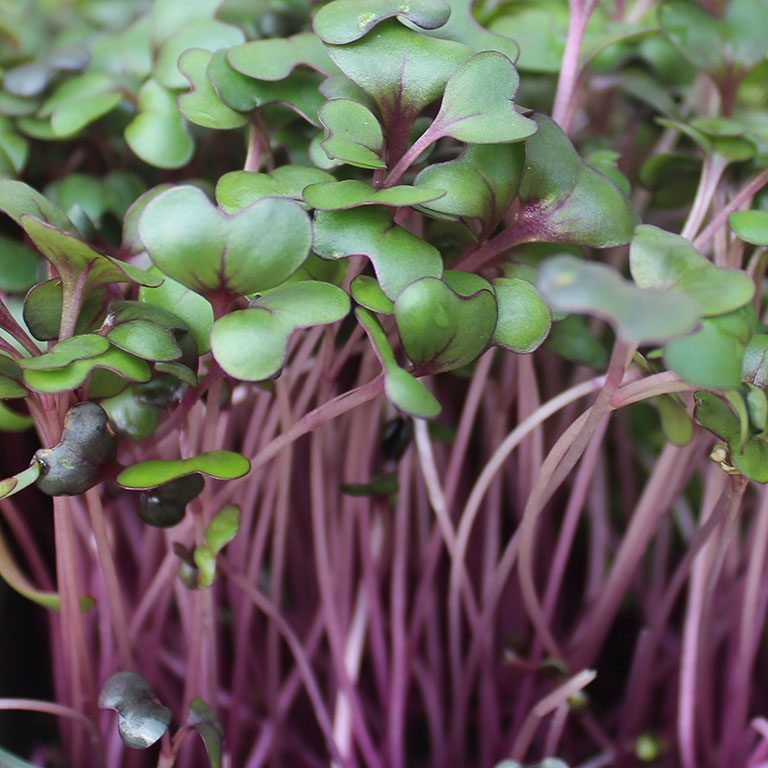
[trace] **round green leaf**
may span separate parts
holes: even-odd
[[[337,322],[349,312],[349,299],[345,292],[335,286],[319,282],[306,281],[287,283],[252,302],[248,309],[233,312],[216,321],[211,337],[212,350],[215,358],[226,373],[240,380],[257,381],[268,379],[279,372],[283,364],[290,336],[296,329]]]
[[[258,201],[230,216],[214,206],[200,189],[190,186],[179,186],[163,192],[148,203],[139,220],[139,233],[150,257],[162,273],[191,289],[204,294],[222,289],[237,295],[264,291],[284,282],[306,259],[311,241],[311,230],[308,216],[300,206],[290,200],[270,198]]]
[[[490,285],[464,296],[454,291],[444,282],[436,278],[425,278],[411,284],[400,294],[395,302],[395,318],[404,350],[416,366],[427,366],[430,371],[445,371],[463,367],[477,358],[487,347],[491,341],[497,321],[497,306]]]
[[[125,128],[125,139],[132,151],[141,159],[151,165],[162,168],[179,168],[187,164],[191,158],[194,150],[194,145],[184,121],[178,111],[174,94],[154,80],[150,79],[142,87],[138,96],[138,113],[131,123]]]
[[[250,462],[240,454],[229,451],[212,451],[188,459],[166,460],[152,460],[141,462],[125,469],[118,476],[116,481],[121,487],[137,490],[154,488],[176,479],[195,473],[221,480],[231,480],[241,477],[250,471]]]
[[[731,213],[728,219],[729,225],[733,232],[742,240],[751,244],[763,246],[768,246],[768,211],[756,210],[751,210]]]
[[[551,328],[551,313],[534,286],[520,278],[499,278],[493,281],[498,308],[498,320],[493,336],[493,343],[520,354],[531,353],[544,342]]]

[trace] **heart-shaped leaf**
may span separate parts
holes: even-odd
[[[138,113],[131,123],[125,128],[125,139],[132,151],[143,161],[160,168],[180,168],[188,163],[194,151],[194,144],[176,104],[174,93],[166,89],[155,80],[150,79],[142,86],[138,96]]]
[[[749,305],[729,314],[703,319],[700,330],[688,336],[668,342],[664,349],[664,359],[666,366],[688,381],[701,386],[723,389],[740,387],[742,380],[742,360],[754,323],[754,307]]]
[[[227,59],[233,68],[244,75],[258,80],[275,81],[285,80],[297,67],[305,66],[327,75],[337,71],[320,39],[312,33],[302,33],[284,38],[257,40],[235,46],[227,52]]]
[[[731,213],[728,220],[730,228],[741,240],[751,244],[763,246],[768,246],[768,211],[758,210],[750,210]]]
[[[464,219],[479,219],[488,231],[492,230],[501,220],[517,196],[525,162],[525,150],[521,143],[493,145],[469,145],[457,159],[444,163],[428,166],[418,174],[414,183],[418,187],[424,187],[444,190],[445,195],[421,206],[428,212],[435,212]]]
[[[248,171],[235,171],[224,174],[218,181],[216,187],[216,198],[220,207],[227,213],[233,213],[260,199],[267,197],[283,197],[299,201],[303,200],[303,190],[311,184],[335,181],[332,175],[317,168],[289,165],[283,165],[269,173],[256,173]]]
[[[324,99],[317,88],[322,78],[317,72],[303,68],[297,69],[284,78],[274,81],[270,78],[258,80],[241,73],[230,64],[225,51],[220,50],[213,55],[207,69],[207,75],[214,88],[224,102],[239,112],[249,112],[259,107],[273,103],[283,104],[297,113],[313,125],[318,125],[317,112]],[[255,41],[261,43],[274,41]]]
[[[179,69],[189,82],[191,89],[180,96],[178,102],[181,113],[191,122],[204,127],[216,129],[231,129],[240,127],[248,123],[248,116],[232,109],[219,97],[207,75],[207,68],[212,57],[210,52],[200,49],[191,49],[184,52],[178,62]]]
[[[399,333],[405,352],[415,365],[431,372],[452,370],[467,365],[477,358],[490,344],[497,321],[496,301],[491,286],[483,280],[486,287],[463,294],[452,290],[447,283],[435,278],[424,278],[413,283],[402,291],[395,302],[395,316]]]
[[[113,674],[103,685],[99,695],[98,706],[102,709],[115,709],[118,713],[118,728],[120,736],[125,745],[133,749],[146,749],[158,741],[167,730],[171,719],[171,711],[161,704],[159,700],[143,677],[134,672],[123,671]]]
[[[430,189],[425,187],[399,186],[377,189],[362,181],[350,179],[342,181],[327,182],[308,186],[304,191],[304,200],[313,208],[320,210],[343,210],[367,205],[406,206],[413,206],[435,200],[444,194],[442,190]]]
[[[498,309],[498,320],[493,336],[493,343],[519,354],[530,353],[539,347],[545,340],[551,328],[551,313],[534,286],[522,278],[497,278],[493,283]]]
[[[697,302],[701,316],[719,315],[741,307],[752,299],[754,292],[754,282],[742,271],[719,268],[697,252],[687,239],[649,225],[637,226],[630,250],[630,270],[637,287],[659,289],[674,288],[689,295]]]
[[[560,242],[601,248],[624,244],[631,240],[637,221],[637,216],[628,199],[612,181],[586,164],[579,156],[561,129],[549,118],[538,115],[534,118],[540,129],[526,141],[526,168],[520,187],[520,208],[516,221],[528,241]]]
[[[406,28],[395,19],[380,24],[362,39],[342,46],[328,46],[329,55],[342,71],[375,100],[382,114],[386,126],[394,126],[402,121],[408,127],[422,110],[441,95],[449,79],[457,67],[472,54],[471,49],[458,43],[431,38]]]
[[[325,43],[338,45],[352,42],[364,36],[374,27],[381,22],[394,17],[401,18],[422,29],[435,29],[444,25],[450,16],[451,8],[444,0],[411,0],[407,3],[403,3],[399,0],[336,0],[320,8],[312,24],[316,34]]]
[[[345,211],[321,211],[316,214],[314,222],[314,251],[323,258],[338,259],[354,255],[365,255],[372,261],[381,288],[390,299],[396,299],[405,287],[423,277],[441,277],[443,270],[442,259],[436,248],[401,227],[394,225],[386,209],[377,206]]]
[[[140,235],[150,257],[162,273],[194,291],[204,294],[223,291],[238,295],[264,291],[283,283],[306,259],[311,241],[311,231],[309,219],[305,211],[293,201],[273,198],[261,199],[231,216],[216,208],[198,187],[179,186],[162,193],[149,202],[141,215],[139,226]]]
[[[370,169],[377,169],[386,167],[382,159],[384,150],[384,142],[382,130],[375,115],[365,106],[349,99],[334,99],[323,104],[318,111],[318,117],[325,129],[325,134],[321,144],[327,155],[350,165]]]
[[[221,768],[222,762],[222,749],[224,734],[223,728],[216,714],[215,710],[211,707],[201,698],[195,698],[190,702],[189,713],[187,721],[201,736],[207,752],[210,768]]]
[[[362,307],[355,310],[356,316],[372,343],[377,356],[384,370],[385,382],[385,391],[390,401],[401,410],[419,418],[430,419],[438,415],[441,409],[440,404],[423,384],[411,374],[398,365],[385,333],[375,316]]]
[[[440,110],[428,131],[433,140],[446,135],[467,143],[489,144],[521,141],[537,131],[536,123],[524,117],[515,110],[514,101],[519,85],[519,76],[513,62],[503,54],[493,51],[485,51],[474,55],[462,64],[452,75],[446,85]]]
[[[63,83],[43,105],[38,113],[38,117],[50,117],[52,130],[56,136],[63,137],[73,136],[85,127],[107,114],[120,104],[122,97],[119,86],[112,78],[99,73],[94,72],[78,76]]]
[[[101,401],[101,405],[107,413],[111,423],[118,434],[126,436],[133,440],[144,440],[155,432],[159,422],[159,413],[157,409],[141,401],[136,395],[132,388],[127,388],[118,394],[112,397]]]
[[[696,302],[685,294],[672,290],[654,290],[637,288],[607,265],[582,261],[571,256],[558,256],[545,262],[540,269],[537,284],[538,290],[552,309],[564,312],[587,313],[607,320],[625,341],[638,344],[664,341],[691,331],[696,325],[699,318]]]
[[[337,322],[349,312],[349,299],[345,292],[335,286],[320,282],[305,281],[288,283],[253,301],[248,309],[232,312],[216,321],[211,337],[212,350],[215,358],[226,373],[238,379],[248,381],[261,381],[276,375],[283,365],[290,336],[297,329]]]
[[[37,480],[37,487],[44,493],[54,496],[81,494],[101,482],[105,469],[115,460],[117,443],[106,413],[99,405],[91,402],[84,402],[71,407],[67,413],[60,442],[52,448],[38,450],[34,455],[34,461],[39,465],[40,475]]]
[[[200,474],[194,473],[170,481],[150,490],[142,491],[140,495],[139,506],[139,515],[142,521],[148,525],[160,528],[167,528],[175,526],[183,520],[187,505],[201,493],[204,487],[204,481]]]
[[[113,372],[127,381],[146,382],[151,378],[151,371],[146,362],[114,347],[110,347],[107,351],[94,357],[76,360],[65,367],[46,370],[28,369],[24,370],[24,384],[37,392],[50,393],[70,391],[78,388],[96,371],[100,369]]]
[[[186,79],[179,66],[179,60],[182,54],[190,49],[200,49],[211,52],[221,49],[228,49],[244,42],[244,33],[237,27],[211,19],[207,19],[189,23],[166,39],[157,53],[153,75],[158,83],[168,89],[178,89],[186,87]]]
[[[149,460],[135,464],[123,470],[118,476],[116,481],[121,487],[136,490],[155,488],[176,479],[196,473],[220,480],[232,480],[243,476],[250,471],[250,462],[240,454],[229,451],[212,451],[187,459],[165,460]]]

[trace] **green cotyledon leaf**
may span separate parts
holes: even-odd
[[[199,188],[185,185],[173,188],[161,193],[148,202],[139,219],[139,234],[149,256],[161,272],[186,287],[204,295],[222,290],[239,295],[265,291],[282,283],[302,265],[309,253],[311,230],[308,214],[296,203],[288,199],[268,198],[259,200],[234,214],[229,215],[217,208]]]
[[[231,312],[215,322],[211,338],[213,355],[224,371],[235,378],[247,381],[261,381],[276,375],[282,367],[291,335],[298,329],[337,322],[349,312],[349,299],[346,293],[336,286],[316,281],[302,281],[288,283],[252,301],[248,309]]]

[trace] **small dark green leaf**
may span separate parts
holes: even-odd
[[[341,492],[346,495],[360,497],[368,497],[391,496],[396,495],[399,491],[399,484],[396,475],[392,474],[378,474],[373,476],[369,483],[346,483],[341,485]]]
[[[58,338],[63,306],[62,281],[56,278],[39,283],[30,290],[25,298],[23,313],[24,320],[31,334],[40,341],[49,341]],[[106,311],[107,295],[105,288],[97,288],[89,292],[80,309],[75,329],[75,334],[86,334],[98,328]]]
[[[113,674],[104,684],[99,695],[98,706],[102,709],[115,709],[118,713],[118,731],[125,745],[133,749],[146,749],[158,741],[167,730],[171,719],[171,711],[162,705],[146,681],[138,673],[125,671]]]
[[[150,490],[141,491],[139,501],[139,515],[142,521],[148,525],[160,528],[167,528],[175,526],[183,520],[187,505],[201,493],[205,483],[200,474],[194,473],[170,481]]]
[[[126,436],[134,440],[144,440],[155,432],[159,422],[159,413],[157,409],[140,401],[131,387],[126,389],[112,397],[101,401],[101,405],[108,415],[111,423],[118,434]]]
[[[81,494],[101,482],[105,469],[115,460],[117,443],[106,413],[99,405],[91,402],[83,402],[72,407],[67,413],[60,442],[52,448],[38,450],[33,456],[41,471],[36,485],[44,493],[54,496]]]

